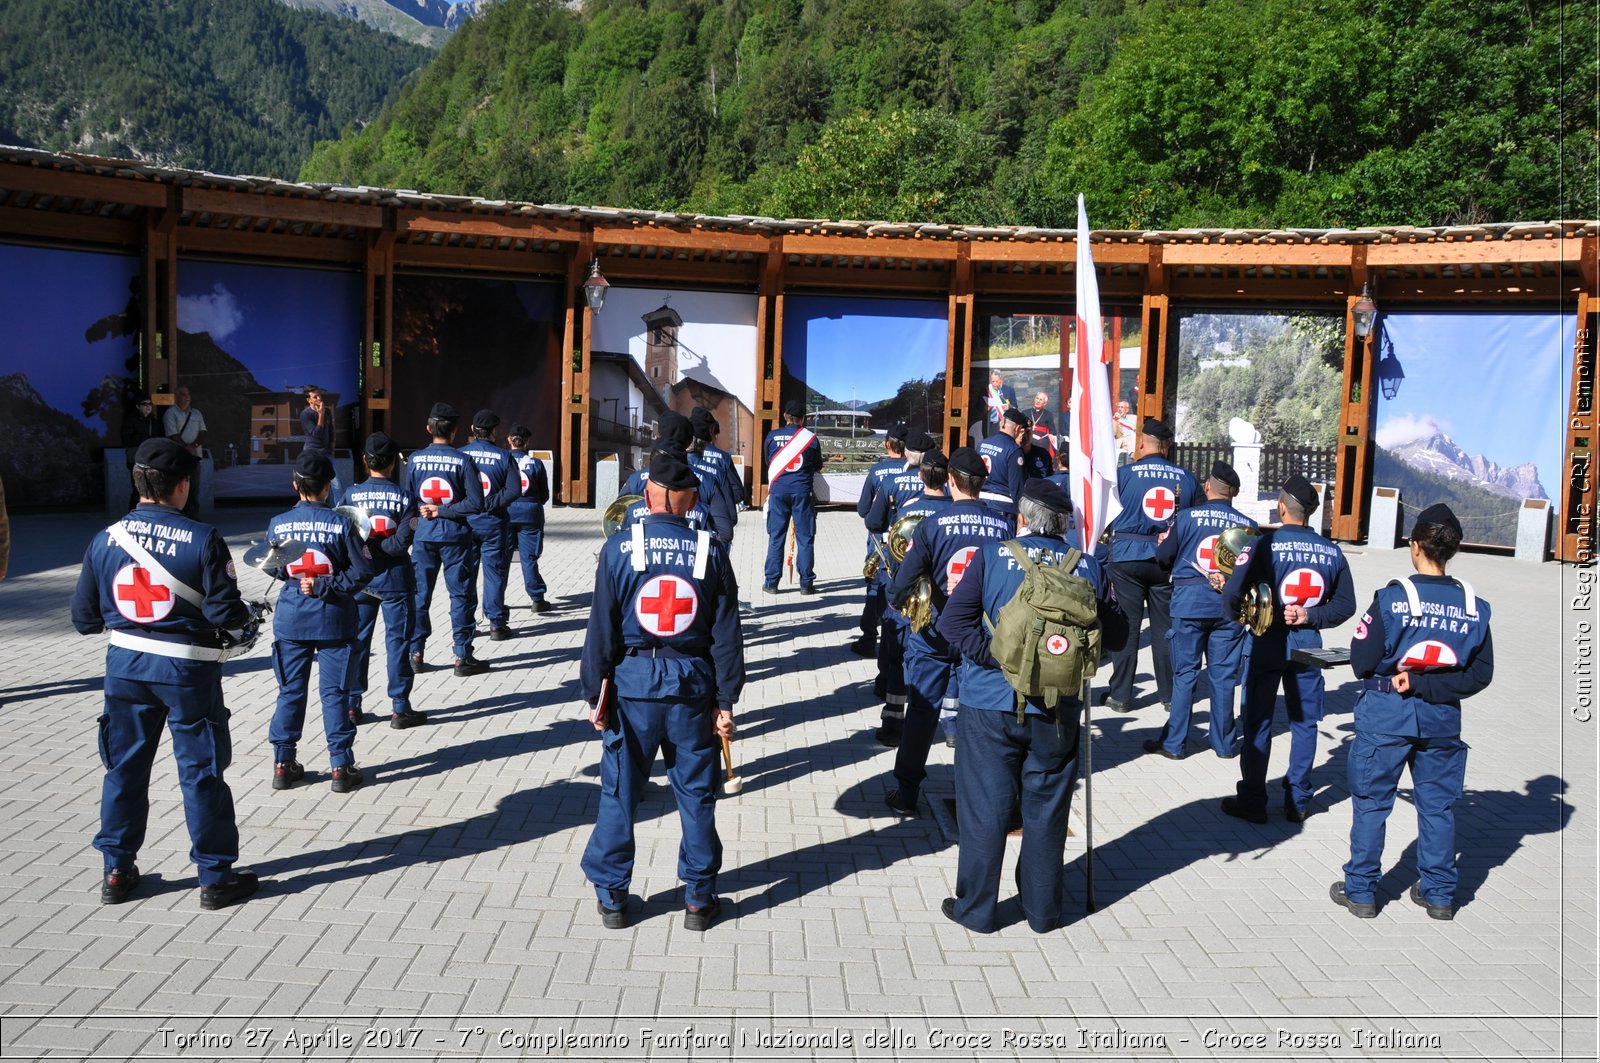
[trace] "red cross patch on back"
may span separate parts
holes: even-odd
[[[1197,562],[1209,572],[1220,572],[1214,557],[1215,545],[1220,535],[1210,535],[1202,541],[1197,551]]]
[[[331,561],[327,555],[314,548],[307,548],[303,555],[286,566],[285,571],[291,576],[298,578],[306,576],[318,577],[331,575],[334,571]]]
[[[1410,671],[1424,671],[1452,667],[1458,665],[1458,659],[1453,649],[1445,643],[1434,640],[1425,640],[1408,647],[1399,663],[1399,668]]]
[[[425,503],[437,506],[450,504],[453,500],[453,489],[448,480],[441,477],[429,477],[422,485],[419,496]]]
[[[1315,606],[1319,603],[1326,592],[1326,585],[1322,574],[1311,568],[1299,568],[1291,572],[1279,585],[1279,595],[1285,605]]]
[[[1147,491],[1142,499],[1141,508],[1150,519],[1157,522],[1163,522],[1174,513],[1177,505],[1175,494],[1169,488],[1158,486]]]
[[[946,568],[946,594],[953,594],[959,584],[964,573],[978,549],[975,545],[960,549],[949,561]]]
[[[170,588],[156,580],[149,571],[135,564],[130,564],[120,569],[114,580],[114,598],[117,609],[122,616],[137,623],[146,624],[164,619],[175,607],[176,597]]]
[[[682,633],[690,627],[698,613],[698,596],[694,585],[684,578],[670,574],[662,574],[648,580],[634,601],[634,613],[645,632],[667,639]]]

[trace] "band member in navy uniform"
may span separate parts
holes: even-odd
[[[883,443],[886,456],[873,464],[867,472],[857,504],[858,515],[865,521],[872,509],[876,498],[889,477],[905,468],[905,439],[908,432],[906,422],[900,420],[887,430]],[[885,582],[877,578],[866,580],[866,596],[860,620],[860,636],[851,643],[850,649],[859,656],[871,657],[876,655],[885,606],[884,595]],[[882,549],[881,537],[869,529],[867,533],[866,562],[880,554]]]
[[[800,400],[790,400],[784,407],[784,425],[768,434],[764,446],[764,458],[768,467],[767,526],[769,540],[764,572],[764,591],[775,594],[782,571],[785,540],[792,519],[796,544],[796,562],[801,594],[815,594],[814,550],[816,519],[813,477],[822,467],[821,447],[816,435],[804,426],[805,406]]]
[[[1291,736],[1289,762],[1284,782],[1284,817],[1297,824],[1305,819],[1312,794],[1310,775],[1316,751],[1317,726],[1322,717],[1324,681],[1321,669],[1292,661],[1292,650],[1322,646],[1319,630],[1340,625],[1355,613],[1354,590],[1346,561],[1340,549],[1306,525],[1319,503],[1315,489],[1298,473],[1285,482],[1276,506],[1281,526],[1249,544],[1238,555],[1233,573],[1223,589],[1223,615],[1236,618],[1242,600],[1260,582],[1268,583],[1273,595],[1273,626],[1254,640],[1246,670],[1240,783],[1236,797],[1223,799],[1222,812],[1253,823],[1267,823],[1266,775],[1269,761],[1272,719],[1280,685],[1289,720]]]
[[[408,461],[406,492],[416,502],[420,519],[414,538],[412,556],[417,588],[416,629],[411,655],[414,672],[423,672],[425,644],[433,629],[429,609],[434,586],[442,568],[450,600],[455,676],[466,677],[487,672],[490,665],[472,656],[477,602],[476,580],[472,566],[473,537],[467,519],[482,509],[484,496],[478,470],[471,457],[452,446],[460,416],[451,405],[440,402],[431,409],[428,424],[432,445],[412,453]]]
[[[957,803],[961,826],[955,896],[942,902],[943,915],[977,933],[997,930],[996,909],[1008,828],[1020,798],[1022,837],[1017,873],[1022,910],[1031,929],[1044,934],[1060,927],[1064,848],[1072,792],[1078,775],[1082,701],[1075,695],[1051,704],[1039,697],[1027,698],[1023,722],[1017,718],[1018,696],[992,655],[989,628],[1021,586],[1025,574],[1005,541],[983,543],[940,616],[939,631],[962,656],[955,770]],[[1074,550],[1065,540],[1073,506],[1066,492],[1046,479],[1031,479],[1024,486],[1018,510],[1026,535],[1013,540],[1034,564],[1067,564]],[[1103,648],[1116,647],[1128,632],[1109,579],[1098,561],[1080,552],[1073,572],[1094,587]]]
[[[685,884],[685,927],[696,932],[709,928],[721,908],[715,889],[723,851],[714,820],[720,737],[733,736],[733,706],[741,694],[745,675],[735,576],[725,551],[708,531],[692,531],[681,517],[696,496],[699,480],[680,455],[659,451],[652,460],[646,490],[651,514],[627,530],[612,535],[601,550],[580,673],[581,694],[596,710],[593,723],[602,732],[601,793],[597,822],[582,859],[583,872],[595,888],[602,922],[609,929],[626,927],[635,856],[634,817],[658,748],[662,750],[683,827],[678,871]],[[609,682],[615,698],[603,697]]]
[[[372,525],[367,545],[372,558],[373,577],[355,598],[358,618],[352,673],[356,677],[351,694],[351,721],[361,723],[363,696],[368,686],[373,637],[381,610],[386,630],[387,693],[391,706],[390,726],[401,730],[425,722],[425,714],[412,709],[410,701],[414,680],[409,654],[415,627],[415,582],[410,547],[418,520],[415,503],[395,481],[400,452],[397,443],[381,431],[367,437],[362,458],[370,474],[366,480],[348,489],[339,504],[367,512]]]
[[[112,633],[106,656],[103,715],[99,719],[99,751],[104,770],[100,828],[93,845],[103,856],[101,904],[122,904],[142,880],[135,861],[146,836],[151,771],[163,727],[169,728],[203,909],[217,909],[242,901],[257,891],[257,875],[233,870],[240,849],[233,799],[223,775],[232,758],[228,713],[221,686],[224,642],[247,644],[256,637],[250,609],[240,597],[228,548],[217,529],[181,515],[198,459],[166,437],[154,437],[137,447],[132,475],[141,502],[129,515],[94,538],[84,558],[72,605],[72,623],[80,634]]]
[[[1049,446],[1048,436],[1042,436],[1031,429],[1022,434],[1018,441],[1022,453],[1024,479],[1037,478],[1048,478],[1055,472],[1053,456]]]
[[[905,443],[905,460],[903,469],[890,473],[877,493],[866,517],[868,531],[883,536],[902,515],[903,506],[925,495],[925,486],[921,473],[921,463],[926,452],[936,449],[938,441],[929,433],[919,431],[909,435]]]
[[[651,455],[663,451],[671,452],[687,461],[687,452],[693,441],[693,424],[687,417],[669,409],[661,414],[657,422],[657,436],[652,445]],[[635,471],[623,485],[619,494],[644,496],[648,477],[648,467]]]
[[[905,649],[906,717],[894,767],[895,788],[885,797],[888,807],[899,815],[916,816],[920,786],[925,777],[928,755],[946,699],[956,698],[956,671],[961,657],[937,630],[936,621],[947,598],[964,579],[965,570],[984,542],[1005,540],[1015,534],[1014,521],[978,500],[985,485],[985,466],[974,449],[962,447],[949,456],[949,485],[953,502],[918,523],[908,549],[895,574],[888,596],[889,603],[902,612],[921,578],[931,582],[934,621],[924,631],[907,631]]]
[[[1210,689],[1210,745],[1218,757],[1231,758],[1237,755],[1235,703],[1249,630],[1222,612],[1221,589],[1225,582],[1212,553],[1222,532],[1234,526],[1256,527],[1255,522],[1230,504],[1241,483],[1232,465],[1217,459],[1204,486],[1208,502],[1179,511],[1173,529],[1157,547],[1156,561],[1171,574],[1171,624],[1168,636],[1173,679],[1169,718],[1158,738],[1144,741],[1145,752],[1182,760],[1203,656]]]
[[[543,461],[529,452],[527,445],[532,433],[524,424],[513,424],[508,439],[512,446],[511,455],[517,467],[521,494],[509,505],[508,514],[521,562],[525,590],[535,612],[548,612],[553,606],[546,600],[547,586],[539,570],[538,563],[542,555],[545,517],[544,508],[550,497],[548,473]]]
[[[330,459],[318,451],[304,451],[297,460],[292,477],[300,500],[295,507],[268,522],[267,537],[272,542],[296,541],[304,545],[304,553],[270,574],[284,581],[274,612],[273,666],[280,692],[268,733],[274,752],[273,790],[290,789],[305,776],[296,756],[307,709],[309,680],[313,661],[319,667],[319,692],[334,792],[345,793],[360,787],[366,779],[354,762],[353,745],[357,725],[351,720],[348,683],[359,620],[355,597],[373,576],[371,554],[350,520],[326,504],[335,474]]]
[[[994,433],[978,444],[976,451],[988,470],[982,498],[992,509],[1009,517],[1015,526],[1016,500],[1026,476],[1024,456],[1019,442],[1030,429],[1028,417],[1013,406],[1005,410]]]
[[[1134,681],[1139,645],[1139,634],[1147,609],[1149,614],[1151,653],[1158,698],[1165,705],[1172,701],[1171,659],[1168,638],[1172,589],[1168,575],[1155,560],[1159,540],[1172,528],[1177,512],[1200,502],[1200,491],[1191,474],[1166,458],[1175,437],[1166,424],[1155,418],[1145,418],[1138,437],[1135,459],[1118,469],[1118,493],[1121,510],[1108,526],[1110,540],[1108,556],[1110,576],[1129,626],[1129,638],[1112,659],[1113,667],[1104,704],[1113,711],[1126,713],[1134,709]]]
[[[701,452],[703,457],[717,465],[728,484],[728,489],[735,503],[733,525],[737,525],[737,510],[747,504],[747,497],[742,477],[729,452],[718,447],[715,442],[720,433],[720,424],[710,411],[696,406],[691,412],[691,424],[695,423],[695,416],[703,415],[706,426],[710,429],[709,440]],[[731,541],[731,529],[728,537]]]
[[[485,409],[477,412],[472,421],[472,440],[459,450],[470,457],[477,468],[483,499],[482,509],[468,517],[467,523],[472,532],[474,568],[481,567],[483,578],[483,606],[493,642],[513,638],[505,597],[513,546],[508,508],[521,494],[520,477],[511,453],[494,442],[500,418],[494,411]]]
[[[728,474],[728,466],[706,452],[714,432],[714,421],[709,412],[696,406],[690,418],[693,436],[687,457],[701,484],[699,495],[702,504],[711,515],[715,535],[724,548],[731,548],[740,496],[735,492],[732,479]]]
[[[1403,768],[1410,767],[1417,822],[1416,865],[1420,881],[1412,885],[1408,896],[1434,919],[1452,920],[1458,882],[1454,806],[1462,798],[1468,747],[1460,738],[1461,700],[1485,689],[1493,678],[1494,660],[1489,603],[1477,598],[1470,585],[1444,572],[1462,542],[1462,526],[1448,507],[1437,503],[1420,513],[1410,535],[1410,556],[1417,576],[1392,581],[1379,591],[1357,626],[1351,646],[1351,665],[1364,690],[1355,706],[1355,735],[1348,762],[1353,819],[1344,878],[1330,887],[1332,899],[1359,917],[1375,917],[1386,822]]]

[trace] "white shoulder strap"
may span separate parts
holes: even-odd
[[[642,519],[634,522],[631,526],[631,563],[634,571],[641,573],[646,571],[645,543],[643,522]]]
[[[696,552],[693,567],[693,575],[696,581],[704,580],[709,560],[711,536],[706,530],[697,531]]]
[[[121,522],[107,528],[110,538],[144,568],[150,571],[179,596],[197,608],[203,608],[203,599],[199,593],[175,577],[137,541]]]
[[[1389,585],[1399,585],[1403,590],[1406,597],[1409,612],[1412,617],[1420,617],[1422,613],[1419,595],[1409,577],[1402,577],[1389,580]]]
[[[1461,589],[1465,597],[1464,608],[1467,616],[1475,621],[1478,617],[1477,600],[1472,586],[1465,580],[1458,577],[1452,577]]]

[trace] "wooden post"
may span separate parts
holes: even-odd
[[[944,437],[947,454],[965,443],[974,328],[973,274],[970,243],[958,245],[948,302],[946,384]]]
[[[1346,295],[1345,350],[1339,430],[1335,446],[1335,481],[1331,495],[1331,537],[1339,541],[1356,542],[1362,540],[1374,459],[1371,431],[1374,406],[1374,352],[1379,332],[1375,321],[1373,330],[1363,342],[1355,334],[1353,309],[1370,278],[1366,245],[1355,245],[1352,249],[1350,288]]]
[[[169,199],[167,207],[148,210],[143,258],[143,321],[140,326],[146,386],[160,406],[171,405],[178,381],[176,309],[177,225],[181,213],[180,190],[175,186],[168,191]]]
[[[561,358],[560,428],[557,441],[559,468],[557,474],[558,500],[569,505],[589,502],[589,403],[587,393],[591,316],[582,288],[594,250],[593,231],[586,227],[578,234],[568,266],[566,280],[566,306]]]
[[[754,468],[751,473],[751,496],[753,506],[764,506],[767,490],[766,465],[764,451],[766,435],[781,424],[781,406],[784,254],[782,238],[774,235],[770,240],[762,266],[758,293],[756,350],[758,377],[755,414],[757,427],[753,450]]]
[[[390,418],[393,388],[393,249],[395,238],[392,209],[385,209],[385,229],[369,231],[364,266],[362,334],[360,343],[358,379],[362,387],[363,422],[368,432],[383,431],[392,435],[395,430]]]
[[[1596,498],[1595,442],[1596,423],[1594,401],[1596,365],[1596,328],[1600,326],[1600,292],[1597,288],[1597,255],[1600,251],[1600,241],[1592,237],[1583,240],[1582,270],[1583,286],[1578,295],[1574,361],[1567,411],[1565,457],[1555,549],[1555,559],[1589,565],[1595,560]]]
[[[1141,337],[1141,354],[1139,376],[1139,399],[1133,410],[1135,424],[1140,424],[1145,417],[1161,417],[1166,367],[1167,333],[1170,327],[1170,297],[1168,293],[1168,279],[1163,262],[1163,247],[1156,245],[1150,248],[1146,287],[1142,308]],[[1121,393],[1112,399],[1114,408]]]

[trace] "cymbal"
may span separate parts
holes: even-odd
[[[278,542],[268,540],[251,544],[242,558],[247,565],[262,570],[279,569],[303,556],[307,547],[297,539]]]

